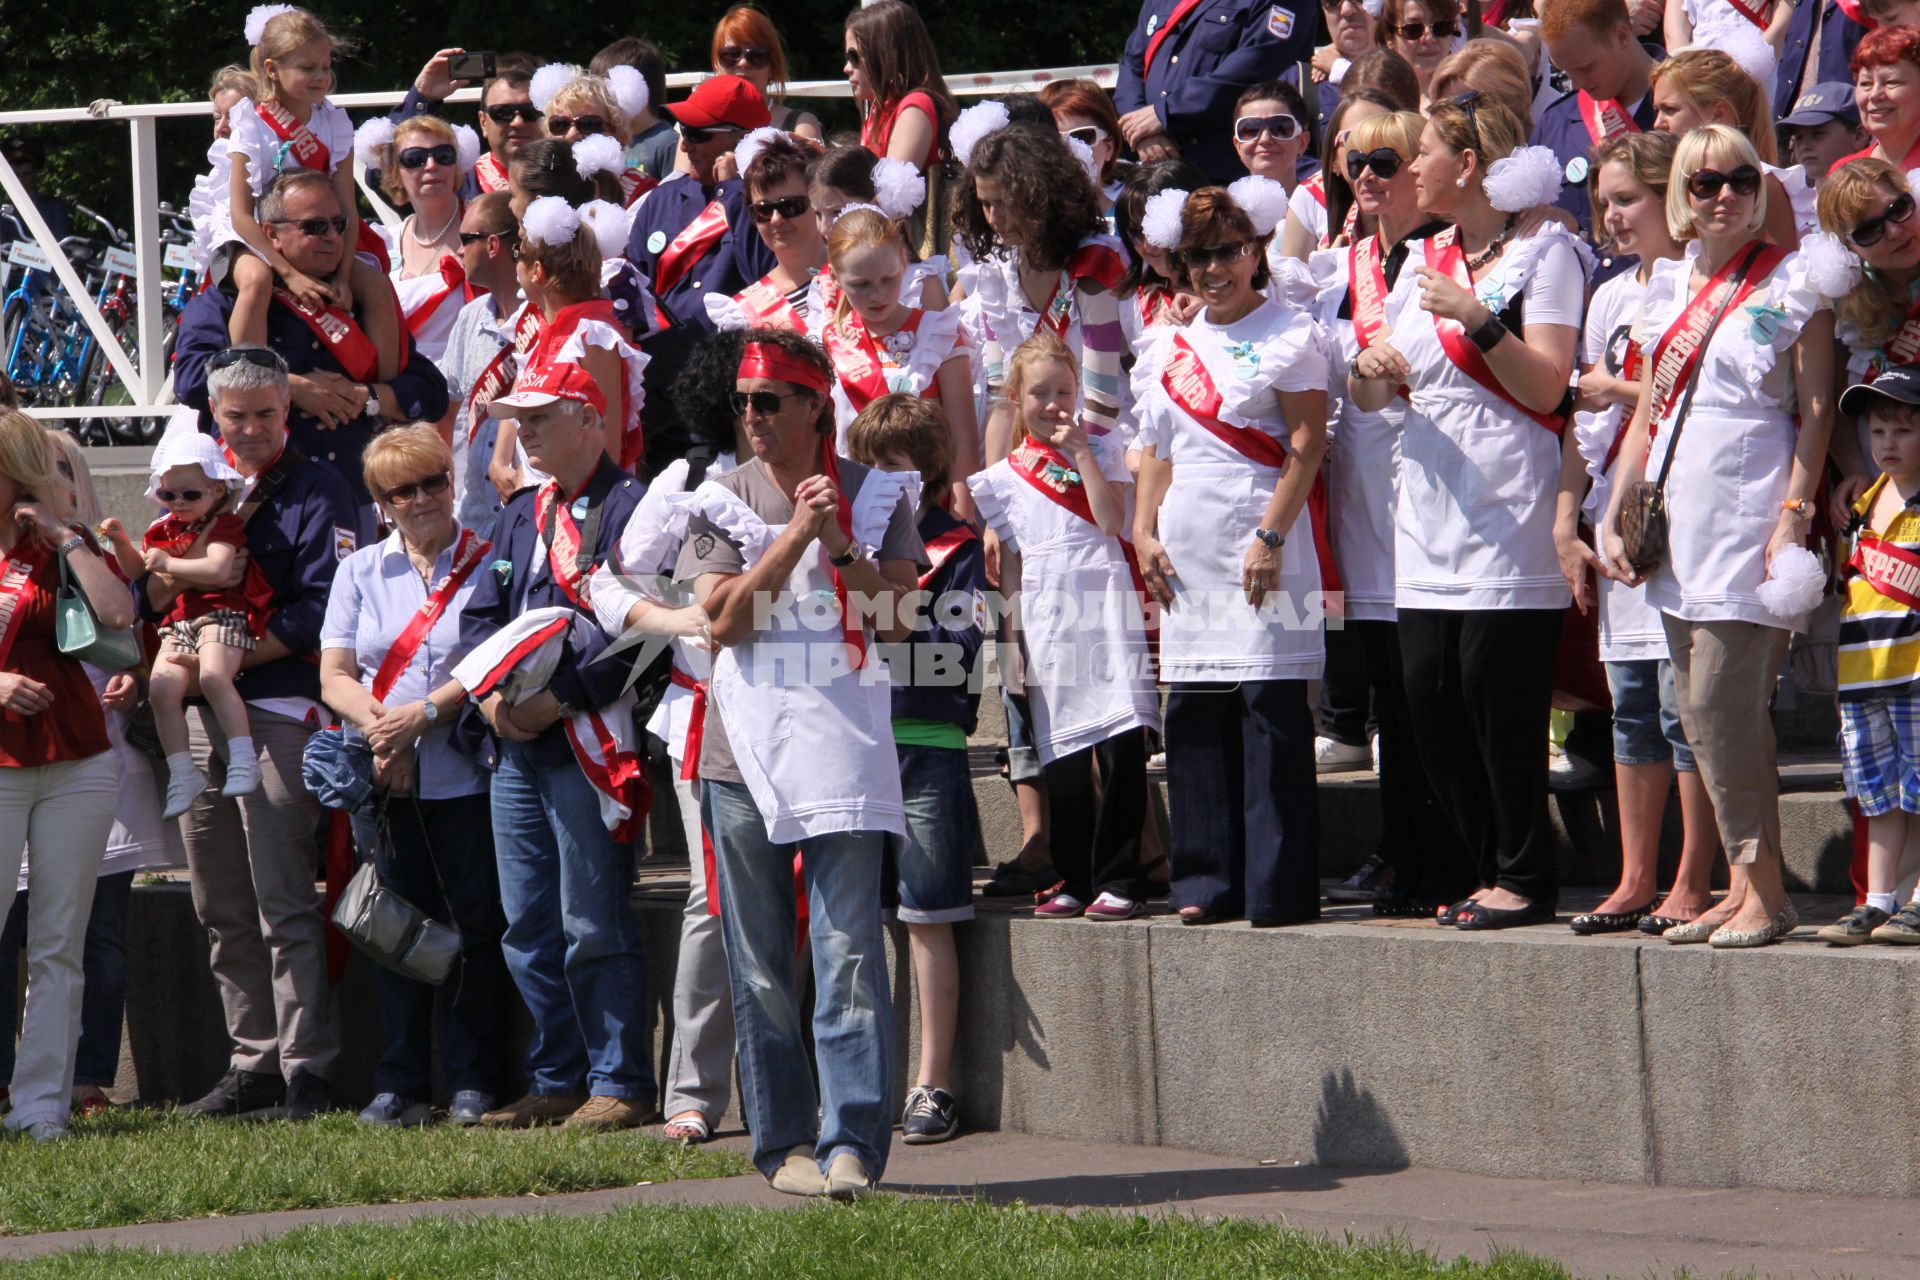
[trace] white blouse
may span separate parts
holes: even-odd
[[[204,244],[208,259],[226,242],[244,243],[233,228],[231,205],[231,170],[234,154],[247,158],[248,179],[256,201],[277,175],[302,166],[284,154],[282,140],[261,117],[252,99],[243,98],[229,110],[230,140],[213,145],[207,154],[212,167],[207,177],[206,190],[207,203]],[[346,111],[327,101],[315,107],[306,126],[329,151],[329,174],[352,157],[353,129]],[[202,246],[201,223],[196,218],[196,251]]]

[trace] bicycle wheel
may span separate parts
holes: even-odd
[[[117,375],[100,344],[96,342],[89,347],[80,389],[80,404],[91,406],[115,406],[135,403],[135,398]],[[105,415],[87,420],[89,438],[119,444],[148,444],[158,437],[161,420],[148,418]],[[138,340],[131,325],[115,330],[137,367],[139,359]]]

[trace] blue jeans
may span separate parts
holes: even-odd
[[[354,837],[363,855],[377,848],[377,867],[384,883],[435,920],[452,923],[461,933],[461,961],[443,985],[435,986],[376,965],[373,978],[386,1045],[375,1071],[375,1089],[416,1101],[429,1100],[433,1042],[437,1030],[448,1093],[474,1089],[494,1096],[498,1089],[500,1059],[499,1006],[506,973],[500,948],[503,925],[487,795],[480,793],[438,800],[417,800],[411,796],[389,796],[386,801],[390,844],[380,844],[373,811],[354,815]]]
[[[753,1140],[752,1160],[770,1178],[788,1148],[811,1143],[823,1170],[843,1150],[856,1156],[875,1180],[882,1175],[891,1139],[892,1015],[882,919],[882,880],[887,834],[875,831],[843,832],[810,839],[801,846],[774,846],[747,788],[739,783],[705,781],[701,812],[714,847],[723,929],[735,1019],[743,1105]],[[820,1086],[816,1089],[796,996],[796,897],[793,858],[802,848],[815,988],[813,1036]]]
[[[972,790],[969,757],[965,749],[897,743],[908,837],[898,857],[899,921],[909,924],[947,924],[974,919],[972,888],[972,858],[980,837],[977,807]]]
[[[1693,753],[1680,724],[1672,664],[1665,660],[1650,659],[1627,662],[1608,662],[1604,664],[1612,701],[1613,752],[1616,763],[1631,765],[1663,764],[1671,761],[1678,772],[1696,771]]]
[[[129,871],[99,876],[86,930],[83,955],[84,986],[81,1007],[81,1029],[73,1084],[109,1088],[114,1084],[119,1067],[127,962],[127,932],[130,895],[135,872]],[[27,941],[28,892],[17,893],[0,934],[0,1029],[0,1083],[11,1078],[15,1061],[14,1029],[18,1011],[14,966]]]
[[[506,918],[503,949],[507,966],[534,1024],[526,1059],[530,1094],[546,1095],[588,1094],[635,1099],[650,1108],[657,1096],[647,1033],[645,965],[632,906],[633,858],[632,846],[615,842],[600,818],[596,794],[575,762],[544,767],[534,764],[527,745],[503,741],[491,791],[491,809],[501,896]]]

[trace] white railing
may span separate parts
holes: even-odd
[[[0,112],[0,126],[120,122],[129,125],[133,204],[131,224],[137,268],[136,362],[107,322],[9,162],[0,154],[0,185],[129,395],[130,403],[106,406],[34,407],[27,411],[40,419],[162,416],[172,408],[171,371],[160,367],[163,340],[161,259],[156,121],[163,118],[207,118],[210,108],[204,101],[133,105],[110,102],[93,107]],[[1085,78],[1111,88],[1117,75],[1114,64],[950,75],[947,85],[957,95],[1031,91],[1055,80]],[[845,80],[809,80],[786,84],[785,96],[800,98],[843,98],[850,95]],[[332,101],[344,108],[391,108],[404,100],[404,91],[334,95]],[[666,79],[669,86],[683,89],[706,79],[706,73],[675,73]],[[480,90],[469,87],[448,98],[455,103],[479,102]],[[385,204],[361,182],[377,213]]]

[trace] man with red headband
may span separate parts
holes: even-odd
[[[676,575],[691,584],[709,615],[715,654],[698,754],[703,820],[713,843],[729,976],[734,996],[742,1094],[756,1165],[781,1192],[846,1198],[864,1195],[883,1172],[892,1129],[892,1023],[881,915],[882,860],[889,838],[904,838],[904,819],[885,665],[870,650],[873,631],[888,640],[903,638],[901,600],[927,562],[916,527],[917,477],[876,472],[835,455],[829,364],[819,349],[798,334],[761,330],[749,334],[733,397],[754,456],[738,468],[697,488]],[[813,1064],[809,1060],[796,992],[796,853],[807,898],[815,990]]]

